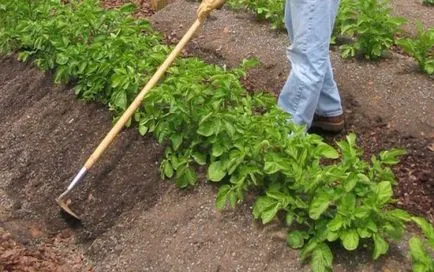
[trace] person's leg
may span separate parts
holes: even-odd
[[[330,0],[287,0],[286,5],[285,18],[286,26],[293,29],[288,29],[291,44],[288,49],[288,57],[292,65],[292,69],[279,97],[278,103],[281,108],[292,115],[292,120],[296,123],[306,125],[310,127],[318,102],[328,68],[329,60],[329,46],[332,29],[332,25],[330,13],[334,6]]]
[[[324,117],[332,117],[341,115],[343,112],[339,92],[335,81],[333,77],[333,73],[331,63],[329,58],[328,63],[327,71],[325,75],[323,86],[321,90],[319,99],[316,111],[316,115],[317,114]],[[333,31],[334,25],[339,6],[339,0],[329,0],[332,4],[330,12],[330,26]]]
[[[293,26],[292,21],[291,8],[290,1],[286,1],[285,4],[284,19],[285,17],[284,23],[285,21],[285,27],[287,31],[290,42],[292,42],[294,37],[293,36]]]
[[[341,103],[341,99],[339,93],[336,83],[334,79],[331,64],[328,60],[328,66],[327,71],[325,75],[323,86],[321,90],[315,114],[325,117],[329,117],[338,116],[342,114],[343,112]]]

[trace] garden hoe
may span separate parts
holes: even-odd
[[[141,104],[145,96],[157,83],[182,49],[191,38],[201,24],[201,20],[197,19],[193,24],[174,49],[148,82],[113,127],[94,151],[66,189],[56,200],[59,206],[67,213],[80,221],[80,217],[75,212],[70,209],[64,199],[67,194],[80,182],[102,154],[108,147],[127,122],[135,112],[136,110]]]

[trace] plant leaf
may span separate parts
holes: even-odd
[[[195,171],[194,171],[189,167],[184,167],[179,171],[177,172],[176,181],[177,186],[180,188],[184,188],[188,186],[189,185],[193,185],[196,183],[197,179],[197,175]]]
[[[434,248],[434,226],[428,222],[428,221],[423,218],[419,217],[412,217],[411,220],[417,224],[421,229],[423,233],[432,247]]]
[[[325,243],[321,243],[313,250],[312,254],[312,258],[311,262],[312,266],[312,271],[315,272],[324,272],[331,271],[333,259],[333,255],[329,247]]]
[[[182,135],[180,134],[173,134],[170,138],[172,143],[173,149],[173,150],[177,151],[182,143],[183,139]]]
[[[287,212],[285,218],[285,222],[287,226],[291,226],[292,223],[294,219],[294,217],[293,213],[289,212]]]
[[[335,159],[339,158],[339,153],[331,146],[327,144],[323,143],[319,145],[318,145],[317,149],[320,156],[330,159]]]
[[[374,245],[373,258],[375,260],[379,258],[380,256],[388,252],[389,247],[388,243],[378,234],[373,234]]]
[[[405,150],[397,149],[392,149],[394,150],[390,150],[382,151],[380,154],[380,158],[381,162],[387,165],[394,165],[398,163],[399,163],[399,159],[396,157],[401,156],[406,154],[406,152]]]
[[[164,175],[169,178],[173,178],[172,177],[174,173],[173,167],[172,166],[168,160],[165,160],[164,162],[163,171]]]
[[[298,231],[293,231],[287,234],[287,242],[290,247],[294,249],[298,249],[303,247],[304,245],[304,241],[306,234],[305,232],[296,230]]]
[[[277,203],[278,202],[274,199],[267,196],[261,196],[257,198],[253,207],[253,211],[252,212],[255,219],[258,219],[264,211],[268,209]]]
[[[339,237],[339,233],[330,231],[328,231],[327,234],[327,241],[331,242],[336,241]]]
[[[143,124],[139,123],[139,127],[138,131],[139,129],[139,133],[142,137],[143,136],[147,133],[148,129],[148,127]]]
[[[264,224],[266,224],[272,221],[280,209],[280,203],[276,202],[273,205],[262,212],[261,217],[263,225]]]
[[[207,120],[200,124],[198,129],[197,132],[199,134],[208,137],[214,134],[215,132],[215,125],[212,121],[212,120],[207,119]]]
[[[407,222],[411,221],[411,217],[409,213],[403,210],[399,209],[394,209],[386,213],[388,214],[388,215],[403,221]]]
[[[204,153],[197,152],[193,152],[192,156],[195,161],[200,165],[206,165],[206,154]]]
[[[212,155],[213,157],[217,157],[221,156],[224,152],[224,146],[220,143],[222,142],[218,141],[217,142],[213,144],[212,149]]]
[[[349,229],[351,230],[346,230],[341,233],[340,238],[345,249],[346,249],[349,251],[355,250],[358,246],[359,242],[359,236],[356,230],[354,229]]]
[[[383,205],[389,202],[393,194],[391,183],[388,181],[381,181],[377,186],[375,192],[377,196],[377,205]]]
[[[216,198],[216,207],[218,210],[222,210],[225,206],[227,202],[229,193],[230,191],[230,186],[228,185],[224,185],[220,187]]]
[[[316,195],[312,201],[312,202],[309,208],[309,217],[315,220],[317,220],[321,215],[327,209],[329,205],[329,199],[327,194],[323,192],[320,192],[316,194]]]
[[[434,260],[430,262],[430,257],[428,253],[426,252],[424,248],[421,240],[415,237],[412,237],[409,241],[409,249],[411,257],[413,264],[413,271],[430,271],[429,266],[431,262],[434,266]]]
[[[335,218],[334,218],[327,224],[327,228],[331,231],[337,232],[336,231],[340,230],[344,223],[342,216],[338,214]]]
[[[211,163],[208,169],[208,178],[210,181],[217,182],[221,181],[225,176],[226,175],[226,171],[222,162],[220,161],[215,161]]]

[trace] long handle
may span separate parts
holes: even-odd
[[[102,154],[125,125],[128,120],[129,120],[136,110],[141,104],[145,96],[154,86],[161,78],[180,52],[191,38],[201,24],[200,20],[196,20],[174,49],[148,82],[113,127],[108,133],[99,145],[91,155],[86,162],[84,166],[85,169],[88,170],[92,167]]]

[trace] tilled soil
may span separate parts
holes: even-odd
[[[125,129],[87,177],[71,194],[72,207],[84,218],[80,224],[60,213],[54,200],[64,189],[111,126],[111,116],[103,106],[76,100],[70,86],[56,86],[52,84],[52,76],[38,71],[30,65],[17,62],[12,56],[0,59],[0,159],[0,222],[2,242],[0,249],[0,269],[7,271],[109,271],[308,271],[308,267],[301,265],[297,252],[286,247],[284,230],[277,221],[264,227],[251,218],[251,200],[248,200],[235,210],[217,212],[214,207],[215,187],[204,182],[195,188],[182,191],[169,182],[160,180],[158,168],[163,149],[152,138],[139,136],[135,129]],[[367,157],[387,148],[402,147],[409,151],[402,159],[402,163],[394,169],[399,181],[395,189],[399,201],[397,205],[433,220],[434,172],[434,148],[432,135],[397,132],[389,118],[380,118],[381,114],[366,113],[366,108],[355,86],[342,89],[347,118],[346,133],[336,136],[322,134],[330,143],[351,131],[355,131]],[[405,242],[392,245],[390,255],[373,264],[368,249],[353,253],[336,251],[335,271],[408,271],[408,265]],[[205,38],[201,35],[189,49],[189,54],[200,54],[219,64],[236,63],[242,56],[234,48],[234,43],[227,46],[228,50],[217,45],[225,41],[222,36],[207,43],[198,43]],[[244,83],[252,88],[260,86],[277,92],[278,82],[284,80],[286,70],[271,61],[269,65],[255,70]],[[167,30],[166,34],[173,37],[173,28],[179,31],[188,24],[180,25],[179,20],[156,16],[153,22],[156,26]],[[234,20],[225,18],[229,28],[223,28],[223,34],[230,38]],[[341,86],[352,86],[354,81],[341,75],[338,80]],[[261,81],[270,75],[270,68],[279,77]],[[418,79],[419,75],[410,73],[409,77]],[[210,50],[209,44],[216,46],[218,50]],[[385,69],[378,69],[376,73],[384,73]],[[338,71],[346,70],[338,64]],[[356,78],[364,75],[359,70]]]
[[[86,183],[79,187],[77,194],[72,196],[72,203],[83,216],[83,225],[68,224],[68,219],[61,216],[54,200],[56,196],[63,191],[73,175],[79,170],[87,157],[111,126],[111,115],[100,105],[76,101],[72,90],[63,86],[52,86],[52,76],[40,72],[28,65],[19,63],[11,58],[1,58],[0,66],[1,97],[0,102],[0,115],[4,120],[0,126],[2,132],[0,150],[0,190],[2,202],[0,214],[5,227],[20,239],[29,240],[20,232],[26,232],[26,226],[36,220],[40,226],[42,233],[49,237],[72,226],[79,228],[77,239],[81,242],[85,243],[94,239],[116,223],[116,219],[123,211],[131,209],[137,201],[143,201],[151,206],[156,202],[155,190],[167,188],[167,184],[160,181],[157,162],[161,156],[161,149],[152,139],[140,137],[134,129],[126,130],[119,135],[117,140],[104,158],[86,179]]]
[[[416,24],[420,23],[426,28],[432,28],[434,25],[434,6],[423,5],[422,2],[424,1],[412,0],[390,0],[394,16],[400,16],[407,19],[408,21],[403,27],[405,31],[409,32],[411,35],[415,35],[417,33]]]

